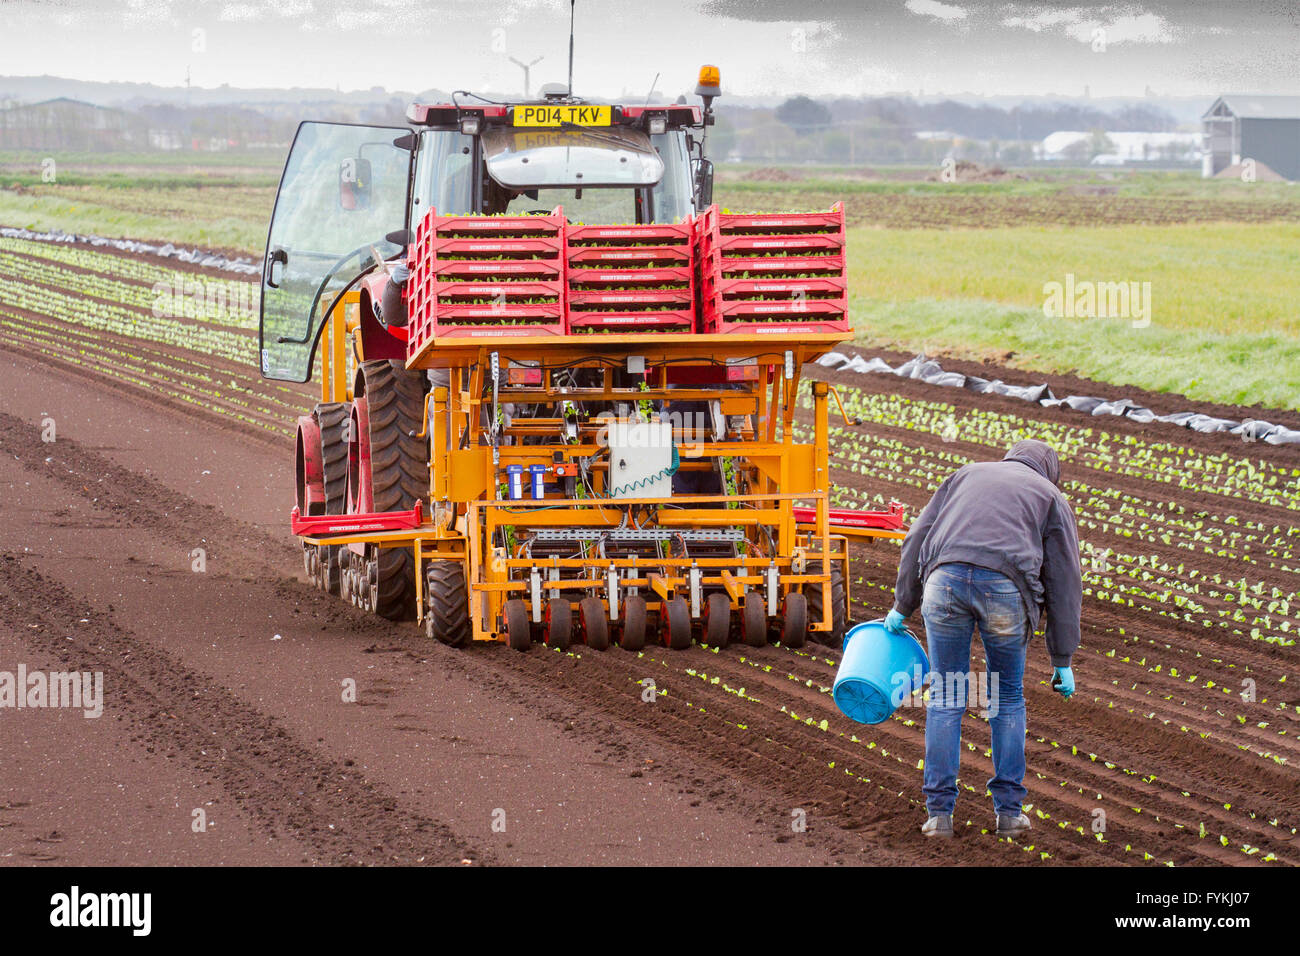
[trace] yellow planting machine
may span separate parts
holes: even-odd
[[[276,380],[307,381],[318,363],[322,400],[298,421],[296,503],[291,517],[308,573],[320,587],[387,618],[418,618],[432,638],[456,646],[497,639],[523,651],[532,644],[640,647],[652,640],[680,649],[692,643],[841,641],[846,628],[848,535],[902,536],[902,512],[841,512],[829,506],[828,384],[811,381],[811,415],[796,421],[802,367],[850,337],[846,305],[843,211],[756,215],[727,214],[712,203],[712,169],[704,147],[719,82],[716,68],[704,67],[697,90],[704,106],[592,104],[561,88],[530,102],[490,103],[460,92],[447,104],[411,106],[408,127],[390,128],[307,122],[299,129],[281,181],[264,262],[260,340],[261,373]]]

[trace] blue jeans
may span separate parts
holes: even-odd
[[[934,568],[927,579],[922,606],[932,675],[925,724],[926,751],[923,787],[930,815],[954,812],[961,747],[961,720],[969,703],[988,715],[991,727],[994,776],[988,782],[997,815],[1019,815],[1024,797],[1026,719],[1022,682],[1030,629],[1023,600],[1014,582],[999,572],[963,563],[951,563]],[[978,625],[988,667],[983,675],[972,675],[970,666],[972,635]]]

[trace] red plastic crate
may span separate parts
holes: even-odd
[[[694,231],[692,221],[689,217],[685,221],[678,223],[627,224],[621,225],[587,225],[581,224],[569,225],[565,232],[566,244],[573,246],[593,244],[602,244],[623,246],[641,244],[661,245],[688,244],[692,243]]]
[[[845,274],[845,228],[842,202],[828,213],[723,214],[715,203],[696,222],[696,247],[701,279],[700,331],[712,333],[839,332],[849,331]]]
[[[436,257],[441,258],[449,255],[482,257],[505,262],[492,257],[507,256],[514,258],[544,258],[557,257],[562,247],[562,240],[558,237],[487,237],[469,238],[436,236],[432,241],[431,247]]]
[[[595,306],[612,307],[634,305],[664,305],[668,306],[683,305],[689,308],[693,300],[693,294],[689,287],[670,289],[653,289],[629,288],[589,290],[568,290],[568,302],[570,306]]]
[[[596,332],[693,332],[695,327],[694,222],[690,218],[681,223],[659,223],[636,225],[570,225],[565,232],[566,305],[568,329],[572,335]]]
[[[846,263],[845,256],[841,254],[814,256],[723,257],[717,249],[700,253],[699,258],[702,275],[733,277],[745,273],[773,276],[792,273],[813,273],[843,277]]]
[[[843,276],[827,276],[796,278],[777,276],[766,278],[731,278],[725,276],[718,280],[709,275],[705,277],[705,292],[715,293],[723,299],[751,298],[759,296],[776,296],[792,298],[801,293],[827,297],[843,296],[847,290]]]
[[[571,270],[569,286],[572,292],[593,287],[610,287],[619,288],[638,286],[689,283],[693,280],[693,270],[685,265],[681,267],[608,269],[602,268]]]
[[[524,236],[561,236],[566,224],[561,210],[557,209],[548,215],[506,216],[447,215],[440,216],[432,209],[421,224],[433,229],[438,235],[453,236],[460,234],[471,237],[512,233]]]
[[[434,271],[438,278],[444,280],[488,281],[495,279],[561,279],[563,274],[562,263],[558,258],[553,260],[545,259],[498,260],[441,260],[434,263]]]
[[[678,246],[605,246],[571,247],[566,250],[566,259],[570,269],[590,268],[604,270],[627,268],[688,267],[693,263],[692,245]],[[650,262],[663,265],[651,266]]]
[[[440,216],[433,209],[417,224],[415,239],[408,253],[408,354],[416,354],[436,337],[490,337],[565,334],[563,262],[565,220],[561,208],[546,216]],[[524,302],[520,299],[545,299],[541,302]]]
[[[527,298],[550,298],[558,300],[563,296],[563,282],[559,280],[529,280],[510,281],[477,280],[473,281],[439,281],[432,284],[440,305],[454,304],[458,299],[489,299],[494,301]]]
[[[551,335],[562,334],[564,318],[564,305],[559,301],[551,303],[507,304],[503,306],[491,304],[439,304],[437,335],[461,337],[509,337],[531,335]]]
[[[568,318],[570,331],[585,330],[608,331],[651,331],[692,332],[694,327],[694,313],[691,308],[675,310],[637,311],[608,311],[570,312]]]
[[[760,235],[776,233],[783,235],[818,234],[843,236],[845,224],[842,202],[837,202],[827,211],[796,213],[724,213],[716,203],[709,207],[695,219],[695,238],[711,235]]]

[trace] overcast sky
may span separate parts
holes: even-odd
[[[1042,94],[1140,96],[1149,88],[1161,95],[1209,95],[1224,91],[1300,94],[1300,0],[1149,0],[1137,3],[897,0],[581,0],[577,3],[575,92],[646,94],[659,72],[658,92],[673,95],[691,89],[700,62],[721,67],[725,95],[917,93]],[[194,86],[308,86],[338,88],[521,90],[523,73],[509,60],[545,57],[532,71],[533,84],[565,80],[569,0],[282,0],[273,4],[195,0],[0,0],[0,75],[55,75],[80,79],[183,85],[188,69]]]

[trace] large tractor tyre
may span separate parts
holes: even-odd
[[[429,448],[427,439],[413,437],[423,429],[423,409],[426,379],[423,373],[408,371],[400,361],[381,360],[362,363],[359,372],[359,396],[365,398],[369,459],[369,486],[358,504],[378,512],[405,511],[412,509],[417,501],[427,501],[429,482]],[[411,619],[415,612],[415,574],[414,557],[411,548],[379,548],[377,552],[377,595],[374,612],[390,620]]]
[[[347,403],[317,403],[313,414],[319,429],[321,444],[321,460],[325,501],[325,515],[340,515],[346,513],[347,493],[348,426],[351,410]],[[323,590],[336,595],[340,594],[341,565],[343,548],[337,545],[319,547],[317,555],[317,583]]]
[[[425,620],[426,633],[431,640],[436,640],[449,646],[459,648],[467,646],[473,637],[469,613],[469,602],[463,563],[455,560],[434,560],[429,562],[427,569],[425,595],[426,599]]]
[[[845,581],[842,566],[838,563],[833,563],[831,569],[830,589],[832,598],[832,631],[810,631],[809,636],[817,642],[837,648],[842,647],[844,638],[847,632],[847,602]],[[805,586],[804,593],[807,597],[808,621],[810,625],[820,623],[823,618],[823,586],[819,584]]]

